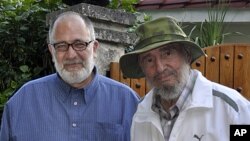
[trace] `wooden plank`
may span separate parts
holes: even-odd
[[[220,78],[219,83],[226,86],[233,88],[233,77],[234,61],[234,45],[229,45],[231,44],[227,45],[220,46]]]
[[[145,96],[146,88],[145,83],[146,85],[145,78],[141,78],[139,79],[131,79],[131,88],[135,90],[138,94],[139,96],[140,94],[140,98],[141,97]]]
[[[131,83],[130,85],[131,79],[124,76],[123,75],[121,71],[120,72],[120,82],[121,82],[129,86],[130,87],[131,87]]]
[[[219,47],[210,47],[206,48],[206,53],[208,56],[205,61],[206,63],[205,70],[205,74],[206,78],[214,82],[220,83],[219,82],[219,61],[220,63],[219,56]]]
[[[110,65],[110,77],[115,80],[118,81],[120,81],[120,70],[119,63],[117,62],[111,62]]]
[[[245,97],[249,100],[250,100],[250,76],[249,78],[250,70],[250,46],[242,45],[237,45],[239,46],[235,46],[235,55],[234,78],[234,88],[237,90]]]
[[[191,64],[191,68],[193,69],[197,69],[198,70],[204,75],[205,75],[205,56],[203,56],[199,58]]]

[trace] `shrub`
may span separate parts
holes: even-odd
[[[48,50],[46,41],[48,29],[45,24],[46,18],[46,14],[52,11],[64,8],[64,5],[60,1],[56,0],[11,0],[13,1],[5,0],[1,0],[0,5],[0,44],[1,42],[0,52],[0,114],[2,110],[5,103],[8,99],[14,92],[16,90],[27,81],[50,73],[54,72],[53,66],[50,55]]]

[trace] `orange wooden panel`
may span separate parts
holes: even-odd
[[[111,62],[110,65],[110,77],[115,80],[120,81],[120,72],[119,63],[117,62]]]
[[[250,72],[250,46],[242,45],[237,45],[239,46],[235,46],[235,58],[234,75],[234,88],[240,92],[245,97],[250,100],[250,76],[249,78]]]
[[[131,87],[131,83],[130,85],[131,79],[124,76],[123,75],[121,71],[120,72],[120,82],[121,82],[129,86],[130,87]]]
[[[203,56],[197,59],[197,60],[192,63],[192,66],[191,64],[192,69],[196,69],[200,71],[204,76],[205,74],[205,56]]]
[[[220,79],[219,83],[229,87],[233,88],[233,75],[234,59],[234,45],[223,45],[225,46],[220,46]]]
[[[219,82],[219,55],[220,51],[219,53],[219,48],[217,47],[209,47],[207,48],[206,49],[206,54],[209,56],[205,58],[207,59],[206,60],[205,63],[206,61],[205,74],[206,78],[214,82],[220,83]]]
[[[141,97],[145,96],[146,88],[145,83],[146,85],[145,78],[141,78],[139,79],[131,79],[131,88],[137,92]]]

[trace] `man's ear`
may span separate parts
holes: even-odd
[[[98,49],[100,45],[98,41],[96,40],[94,40],[93,43],[93,48],[94,58],[98,57],[97,56],[97,49]]]

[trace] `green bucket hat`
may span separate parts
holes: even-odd
[[[173,43],[177,43],[186,48],[191,52],[192,58],[191,63],[195,61],[196,59],[205,54],[201,48],[196,44],[189,39],[178,24],[174,18],[170,17],[163,17],[145,23],[139,26],[135,31],[139,39],[135,44],[134,46],[134,50],[126,54],[121,57],[119,62],[123,75],[130,78],[138,78],[145,77],[145,76],[141,69],[139,65],[138,59],[138,55],[145,52],[155,49],[167,44]]]

